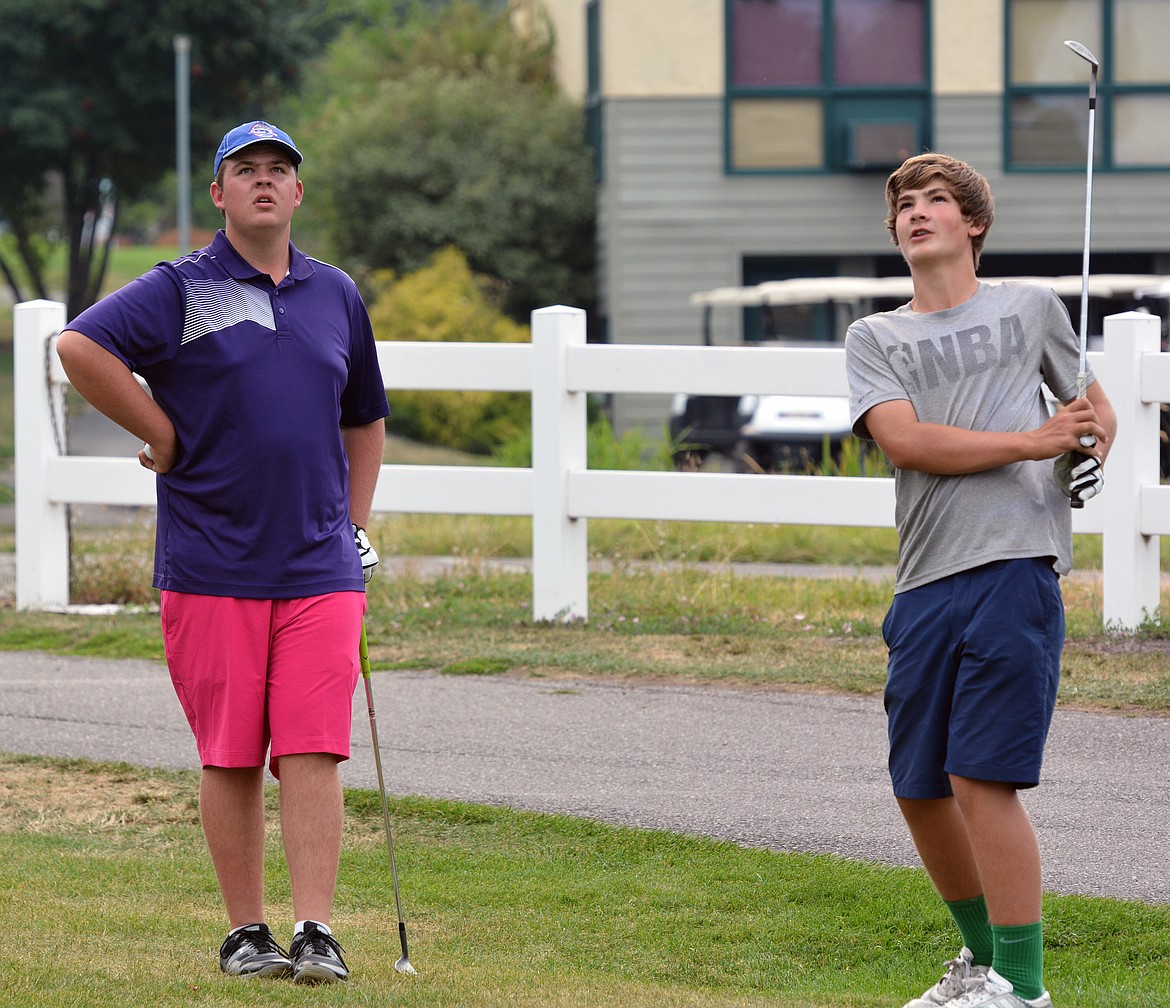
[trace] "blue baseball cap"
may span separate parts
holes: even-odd
[[[214,160],[213,177],[217,177],[222,161],[227,158],[252,145],[262,143],[272,143],[284,148],[290,157],[295,168],[304,160],[301,154],[288,134],[271,124],[261,121],[250,121],[242,124],[229,131],[221,141]]]

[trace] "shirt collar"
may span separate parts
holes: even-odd
[[[224,229],[219,229],[214,237],[209,248],[212,254],[220,261],[227,272],[234,278],[241,281],[250,280],[263,275],[240,256],[227,238]],[[315,272],[312,264],[307,257],[296,248],[290,240],[289,246],[290,260],[288,274],[286,279],[290,278],[294,281],[303,281]]]

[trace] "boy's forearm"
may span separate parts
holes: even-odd
[[[1092,403],[1100,424],[1104,430],[1106,436],[1098,442],[1098,454],[1103,464],[1112,447],[1115,439],[1117,427],[1117,418],[1116,413],[1100,382],[1095,382],[1086,390],[1086,398]]]
[[[1026,431],[981,431],[934,423],[919,422],[913,406],[908,400],[892,400],[875,406],[865,415],[866,427],[897,469],[932,473],[946,476],[976,473],[1023,461],[1034,461],[1055,458],[1068,451],[1081,450],[1100,457],[1111,436],[1105,420],[1095,410],[1091,399],[1072,401],[1035,429]],[[1099,441],[1096,449],[1082,449],[1080,437],[1091,435]]]
[[[895,466],[903,470],[929,472],[939,475],[964,475],[996,468],[1037,457],[1031,442],[1033,432],[999,432],[975,431],[935,424],[920,423],[915,426],[913,436],[905,439],[893,451],[883,446]]]
[[[342,429],[343,444],[347,455],[349,468],[350,522],[364,528],[369,518],[375,489],[382,462],[385,437],[385,421],[380,419],[370,424]]]

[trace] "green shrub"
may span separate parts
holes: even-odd
[[[851,436],[842,441],[839,454],[835,459],[830,451],[827,437],[823,450],[819,466],[810,465],[807,471],[813,474],[829,476],[850,476],[891,477],[894,473],[893,467],[881,449],[874,443]]]
[[[587,465],[589,469],[608,470],[638,470],[665,471],[673,468],[671,444],[666,437],[656,441],[637,428],[627,430],[620,436],[616,436],[607,418],[603,415],[591,415],[587,432]],[[503,466],[526,467],[531,465],[531,432],[529,427],[491,453],[494,464]]]
[[[472,273],[462,252],[450,246],[436,253],[424,268],[400,278],[388,270],[371,274],[367,283],[370,316],[378,340],[456,342],[528,342],[529,329],[516,323],[500,312],[501,294],[499,283]],[[386,425],[391,432],[429,444],[445,446],[485,456],[530,428],[530,397],[525,393],[473,391],[403,391],[391,392],[391,412]]]

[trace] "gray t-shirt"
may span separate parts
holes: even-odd
[[[874,405],[893,400],[909,400],[920,421],[974,430],[1023,431],[1038,428],[1048,417],[1042,382],[1063,402],[1075,397],[1080,345],[1066,309],[1049,287],[1026,282],[981,283],[973,298],[953,309],[919,314],[907,306],[862,318],[850,325],[845,342],[853,433],[869,438],[863,417]],[[900,541],[895,593],[997,560],[1051,555],[1057,573],[1067,574],[1071,566],[1071,518],[1069,501],[1054,479],[1052,461],[1024,461],[977,473],[953,476],[896,470],[896,524]]]

